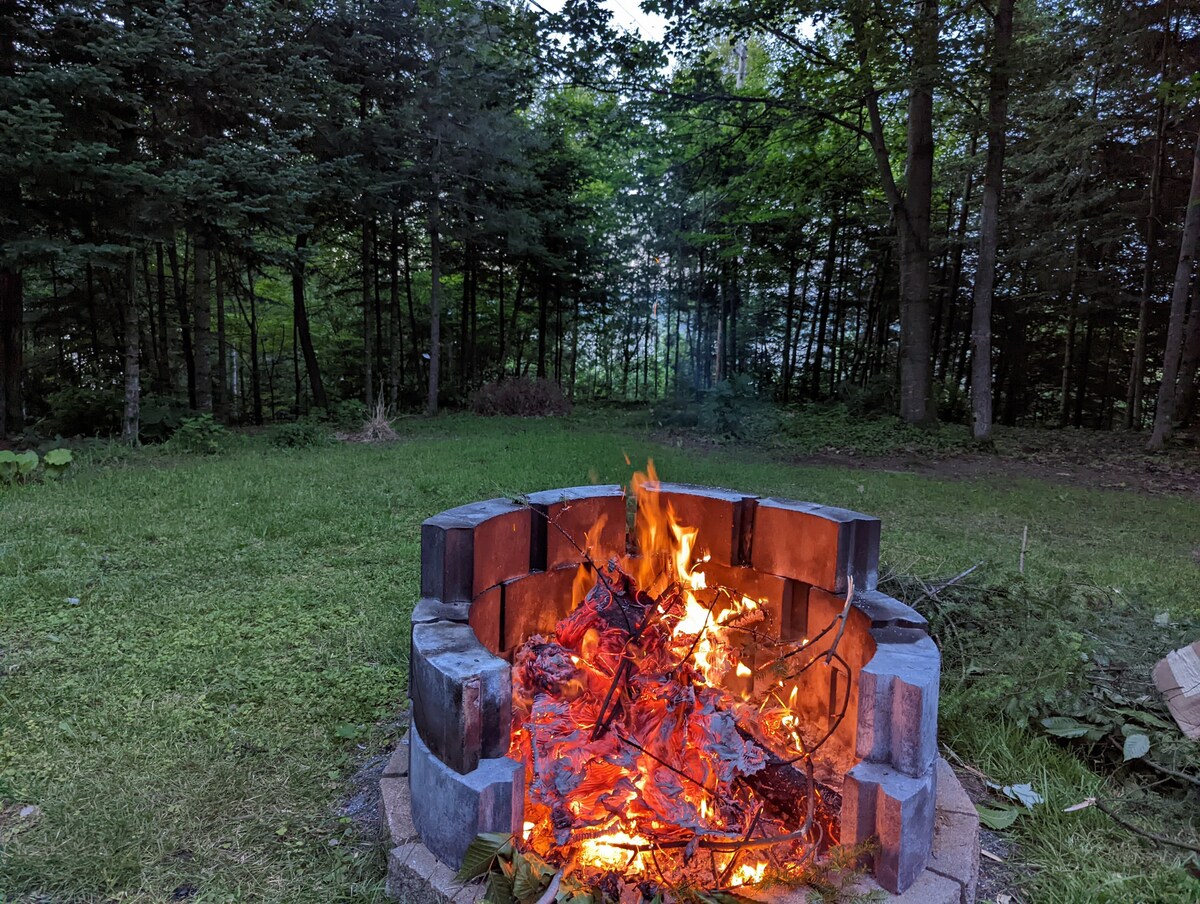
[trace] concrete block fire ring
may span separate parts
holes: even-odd
[[[936,765],[935,831],[928,864],[903,894],[885,897],[889,904],[975,904],[980,854],[979,817],[953,770],[940,758]],[[406,771],[408,739],[403,740],[383,777],[384,843],[388,846],[386,891],[392,899],[408,904],[476,904],[484,897],[484,887],[477,882],[463,886],[453,882],[454,871],[431,854],[413,828],[408,777],[397,773]],[[747,891],[746,896],[771,904],[811,904],[802,889],[785,893]],[[852,890],[863,896],[883,891],[877,882],[864,878]]]
[[[843,778],[842,842],[877,841],[872,884],[910,901],[932,901],[957,882],[959,904],[973,897],[974,880],[956,878],[972,871],[936,869],[940,836],[975,837],[979,826],[972,812],[938,817],[945,779],[935,754],[940,655],[922,615],[876,590],[880,521],[874,517],[826,506],[681,484],[661,484],[649,490],[648,511],[669,506],[685,523],[698,525],[709,539],[710,566],[763,599],[776,637],[814,637],[813,654],[828,648],[832,634],[817,644],[817,632],[842,610],[851,576],[855,590],[838,653],[850,675],[844,720],[835,728],[817,766]],[[388,819],[394,831],[390,869],[438,886],[445,877],[423,859],[414,843],[453,866],[478,831],[520,831],[523,779],[512,772],[521,765],[505,758],[511,651],[531,633],[551,632],[575,572],[590,569],[574,546],[585,546],[593,563],[625,559],[624,496],[619,487],[579,487],[533,494],[524,506],[500,499],[458,507],[429,519],[422,527],[422,598],[413,614],[411,681],[414,722],[412,793],[418,798],[416,820]],[[813,711],[803,717],[827,721],[832,731],[837,682],[832,681],[825,693],[802,693]],[[385,805],[395,807],[398,791],[394,782],[385,790]],[[471,818],[441,820],[457,807]],[[430,795],[454,798],[454,807],[436,803]],[[548,520],[572,534],[570,543]],[[437,900],[460,900],[458,891]]]

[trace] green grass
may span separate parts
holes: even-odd
[[[1168,610],[1179,620],[1195,620],[1200,507],[1190,500],[1063,488],[1035,482],[942,482],[910,475],[789,466],[736,449],[705,454],[654,445],[596,415],[580,414],[566,421],[453,418],[400,423],[407,441],[388,447],[346,445],[286,452],[252,440],[214,458],[141,454],[108,466],[86,465],[67,480],[0,492],[0,858],[0,898],[35,901],[165,901],[182,885],[198,889],[193,901],[371,902],[381,900],[382,861],[338,812],[352,774],[367,755],[384,748],[404,691],[407,618],[419,590],[419,521],[437,511],[473,499],[590,482],[623,482],[651,456],[665,479],[715,484],[848,506],[884,517],[883,556],[886,566],[907,576],[946,577],[982,560],[988,580],[999,583],[1016,570],[1023,527],[1030,528],[1025,581],[1050,588],[1070,579],[1111,589],[1147,618]],[[943,729],[961,755],[1002,780],[1044,785],[1049,803],[1012,830],[1038,868],[1036,901],[1186,900],[1186,881],[1173,854],[1151,854],[1091,811],[1080,816],[1058,812],[1095,790],[1098,779],[1069,751],[984,713]],[[1113,874],[1102,896],[1088,896],[1088,879]],[[958,688],[948,671],[942,694],[952,703]]]

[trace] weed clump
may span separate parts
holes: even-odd
[[[211,413],[205,413],[195,417],[184,418],[179,427],[168,442],[174,450],[190,454],[214,455],[227,448],[231,440],[230,431],[215,420]]]
[[[358,431],[349,433],[340,432],[335,434],[335,438],[342,441],[360,443],[385,443],[397,441],[400,437],[392,425],[393,419],[383,401],[378,399],[373,414],[363,422],[362,428]]]
[[[328,443],[330,436],[326,428],[319,423],[311,420],[302,419],[297,421],[282,423],[273,426],[267,432],[267,439],[269,444],[277,448],[289,449],[310,448]]]

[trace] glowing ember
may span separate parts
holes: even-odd
[[[771,876],[794,877],[823,846],[836,841],[835,803],[812,780],[811,763],[798,763],[814,749],[796,708],[796,685],[786,692],[787,668],[752,700],[755,671],[743,658],[767,649],[777,663],[803,662],[791,659],[805,644],[782,644],[761,633],[767,610],[759,602],[725,587],[708,587],[697,528],[680,524],[656,492],[652,467],[649,476],[637,476],[639,559],[631,560],[629,573],[610,562],[574,611],[557,625],[553,637],[534,636],[515,652],[513,672],[514,727],[510,756],[524,760],[529,783],[523,839],[527,848],[599,882],[603,877],[726,888],[756,884]]]

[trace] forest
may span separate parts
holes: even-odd
[[[353,400],[395,411],[467,407],[480,388],[514,377],[553,381],[572,402],[694,400],[716,388],[781,404],[845,399],[914,424],[961,423],[985,443],[994,424],[1140,430],[1153,450],[1197,416],[1200,304],[1193,263],[1200,232],[1200,7],[1185,0],[996,0],[962,3],[644,1],[670,24],[661,43],[629,30],[594,0],[569,0],[553,11],[536,2],[223,0],[2,0],[0,29],[0,435],[113,434],[135,442],[177,415],[204,411],[228,425],[286,421]]]

